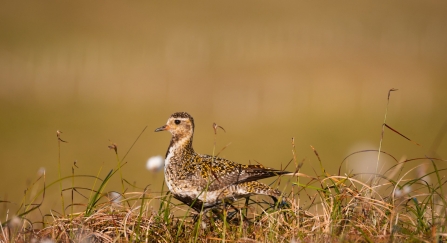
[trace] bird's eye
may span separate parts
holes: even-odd
[[[173,121],[176,123],[174,124],[178,124],[177,125],[181,123],[181,122],[182,121],[178,120]]]

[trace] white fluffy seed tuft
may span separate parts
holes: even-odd
[[[162,156],[158,155],[159,156],[154,156],[149,158],[146,164],[146,167],[149,171],[156,172],[160,171],[164,166],[164,161]]]

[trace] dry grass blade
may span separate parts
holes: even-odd
[[[389,126],[390,125],[384,124],[387,128],[398,134],[406,139],[411,142],[419,146],[421,146],[421,145],[407,137],[401,133],[394,129]]]

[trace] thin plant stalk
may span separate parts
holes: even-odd
[[[117,162],[117,167],[115,171],[119,171],[120,175],[120,181],[122,188],[122,194],[123,196],[125,192],[124,183],[124,182],[121,169],[121,161],[118,154],[117,149],[118,149],[116,144],[112,143],[113,144],[109,146],[108,145],[109,149],[113,149],[115,153]]]
[[[376,169],[376,174],[378,173],[378,169],[380,158],[381,153],[382,145],[384,134],[384,129],[386,124],[388,109],[389,105],[390,97],[392,91],[397,91],[397,89],[390,89],[388,93],[388,95],[386,109],[384,117],[384,120],[382,125],[381,140],[380,138],[379,149],[377,158]]]
[[[65,210],[65,205],[64,201],[62,185],[61,174],[61,142],[65,142],[65,143],[67,142],[63,140],[59,137],[62,132],[58,130],[57,132],[58,144],[58,175],[60,183],[59,182],[59,187],[61,196],[62,210],[62,216],[64,216],[66,215]]]

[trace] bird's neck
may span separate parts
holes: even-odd
[[[181,166],[181,164],[186,161],[182,157],[189,156],[195,154],[195,152],[192,146],[193,139],[192,135],[188,136],[179,136],[173,135],[171,139],[171,141],[166,154],[166,166],[170,165],[172,161],[177,166]]]

